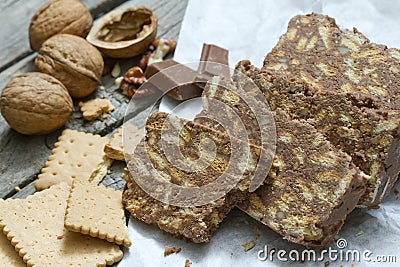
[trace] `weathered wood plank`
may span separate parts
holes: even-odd
[[[123,171],[126,166],[126,163],[122,161],[114,161],[113,165],[112,165],[107,174],[104,178],[101,183],[107,187],[111,187],[117,190],[122,190],[125,183],[123,177]],[[12,198],[25,198],[29,195],[34,193],[36,191],[34,185],[34,181],[28,184],[20,191],[12,195]],[[131,120],[135,125],[140,128],[144,126],[147,116],[150,111],[152,107],[150,107],[145,110],[141,112]],[[111,132],[106,135],[110,138],[114,133],[118,131],[118,127]]]
[[[50,154],[54,143],[61,131],[45,136],[28,137],[21,135],[10,129],[0,115],[0,197],[4,198],[12,195],[15,193],[14,189],[17,185],[23,189],[17,196],[25,196],[32,192],[30,183],[34,180]],[[78,102],[75,102],[75,112],[66,127],[99,134],[104,135],[110,132],[117,127],[122,124],[128,100],[114,84],[114,79],[109,75],[102,78],[102,83],[105,89],[98,88],[94,94],[85,99],[97,97],[109,99],[117,109],[107,118],[90,123],[84,121],[80,112],[77,106]],[[177,39],[187,2],[178,0],[170,1],[161,1],[152,0],[145,2],[145,5],[154,10],[159,19],[159,23],[158,36]],[[36,55],[32,54],[0,73],[0,92],[13,76],[30,71],[34,71],[34,66],[33,61]],[[138,64],[139,57],[120,61],[122,73],[130,67]],[[120,7],[136,5],[143,3],[142,1],[134,0],[125,3]],[[137,113],[146,108],[146,106],[138,106],[136,109]],[[122,172],[113,176],[121,179]],[[108,178],[104,181],[115,181],[116,178]],[[24,186],[29,185],[25,193]]]
[[[0,28],[0,40],[3,40],[0,44],[0,71],[3,70],[24,57],[32,53],[29,44],[29,36],[28,32],[30,21],[35,12],[44,4],[49,0],[36,0],[32,1],[14,0],[0,1],[0,19],[8,25]],[[119,5],[125,1],[123,0],[81,0],[88,8],[91,11],[93,18]]]

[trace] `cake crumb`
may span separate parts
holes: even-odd
[[[178,253],[181,252],[182,249],[181,248],[173,247],[166,247],[164,251],[164,257],[174,253]]]
[[[260,234],[257,234],[254,239],[249,242],[246,242],[246,241],[242,243],[243,248],[244,246],[244,251],[246,252],[254,248],[256,244],[256,241],[260,238]]]
[[[14,188],[16,192],[20,192],[21,190],[19,186],[17,186]]]
[[[356,235],[357,237],[360,236],[364,235],[364,231],[360,230],[362,231],[359,231]]]
[[[191,267],[192,262],[188,259],[186,259],[184,267]]]
[[[331,264],[329,263],[331,262],[327,261],[325,263],[324,261],[324,266],[327,267]]]
[[[247,242],[246,241],[242,243],[243,248],[244,246],[244,251],[246,252],[254,248],[256,244],[256,240],[251,240],[253,241]]]

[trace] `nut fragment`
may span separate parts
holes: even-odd
[[[14,77],[4,89],[0,98],[0,106],[1,112],[10,127],[20,133],[29,135],[36,134],[45,134],[54,131],[64,125],[72,113],[73,109],[72,99],[69,95],[67,90],[61,82],[47,74],[34,72],[24,74]]]
[[[36,51],[40,49],[41,45],[48,39],[56,34],[65,33],[86,37],[92,25],[92,18],[90,13],[84,5],[78,0],[53,0],[44,5],[36,12],[31,21],[29,29],[29,37],[31,48]]]
[[[124,74],[124,75],[120,84],[120,89],[122,89],[124,94],[125,94],[130,98],[132,98],[136,93],[137,97],[142,97],[151,95],[154,93],[148,88],[146,88],[139,90],[139,87],[147,81],[147,80],[141,68],[136,66],[131,68]]]
[[[173,53],[175,51],[176,47],[177,44],[175,40],[166,38],[159,38],[154,41],[153,40],[152,46],[156,49],[158,47],[160,40],[162,40],[164,44],[169,46],[170,49],[169,49],[168,53]]]
[[[102,57],[98,50],[91,45],[84,39],[77,36],[66,34],[60,34],[52,37],[45,42],[43,44],[35,61],[36,68],[40,71],[51,75],[61,81],[66,87],[73,98],[82,98],[92,93],[100,82],[101,77],[104,65]]]
[[[114,58],[128,58],[145,52],[146,50],[154,40],[157,32],[157,19],[154,13],[149,9],[142,6],[130,7],[123,9],[119,9],[109,12],[98,20],[93,26],[87,37],[87,40],[108,56]]]
[[[148,64],[149,59],[152,53],[151,51],[147,51],[142,57],[140,61],[139,66],[142,70],[145,70]]]
[[[114,66],[111,72],[111,76],[115,78],[119,77],[120,73],[121,73],[121,69],[119,63],[117,62]]]
[[[149,65],[153,63],[162,61],[165,56],[169,53],[173,52],[176,46],[176,42],[173,40],[160,38],[153,45],[153,46],[157,48],[155,50],[151,55],[148,61],[148,65]]]

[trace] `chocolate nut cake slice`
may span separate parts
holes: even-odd
[[[190,121],[162,112],[158,112],[150,115],[145,125],[146,131],[146,138],[147,143],[155,146],[173,159],[183,160],[179,158],[179,152],[184,157],[191,159],[196,166],[192,171],[191,168],[185,168],[185,172],[190,173],[199,173],[205,176],[196,182],[205,185],[223,174],[227,176],[227,185],[244,192],[248,192],[253,175],[258,163],[260,148],[257,146],[243,141],[243,135],[237,135],[227,131],[222,132],[197,122]],[[178,163],[177,167],[186,167],[179,164],[181,162],[174,162]],[[175,141],[172,136],[179,136]],[[212,151],[216,149],[216,153]]]
[[[292,120],[283,110],[278,109],[272,114],[276,127],[276,154],[264,185],[254,193],[250,193],[247,200],[236,205],[256,219],[269,226],[289,240],[298,243],[311,246],[321,246],[330,242],[340,229],[346,217],[355,207],[365,189],[365,175],[351,162],[351,158],[345,153],[332,146],[323,135],[317,132],[315,128],[303,120]],[[206,115],[209,111],[214,109],[210,97],[216,99],[231,107],[248,127],[248,131],[251,141],[258,142],[262,131],[272,132],[269,127],[256,119],[253,108],[244,102],[243,94],[257,95],[256,91],[260,89],[236,71],[233,77],[235,86],[231,87],[216,77],[206,86],[203,92],[203,110],[201,115]],[[213,128],[213,121],[199,117],[194,120],[203,123]],[[228,108],[219,112],[229,114]],[[269,113],[265,109],[257,112]],[[218,127],[219,131],[223,132],[224,128]],[[233,124],[237,123],[232,117]],[[263,105],[259,101],[258,106]]]
[[[368,107],[400,110],[400,50],[383,45],[372,43],[361,33],[356,29],[342,31],[337,25],[333,18],[324,15],[312,14],[295,16],[289,22],[286,33],[281,36],[277,44],[264,59],[263,69],[271,71],[285,70],[295,75],[318,90],[341,93],[346,93],[349,98],[359,105]]]
[[[251,176],[251,169],[256,167],[258,155],[251,153],[247,143],[238,148],[227,135],[213,130],[206,127],[162,112],[151,114],[146,123],[146,141],[142,141],[136,148],[132,159],[127,161],[129,167],[137,167],[135,171],[125,172],[125,177],[127,184],[123,194],[123,201],[126,208],[133,216],[147,223],[156,225],[161,229],[174,235],[186,238],[196,242],[208,242],[219,224],[236,203],[243,201],[249,187]],[[192,200],[194,196],[186,195],[178,190],[171,189],[171,191],[160,189],[158,182],[166,182],[176,185],[187,187],[200,187],[209,185],[209,191],[205,191],[201,198],[210,199],[203,204],[180,206],[169,204],[171,200]],[[143,180],[146,176],[147,190],[161,193],[164,198],[160,199],[139,186],[138,180]],[[186,159],[190,165],[182,164]],[[239,150],[233,153],[233,148]],[[151,164],[146,161],[147,156]],[[213,185],[217,180],[221,181]],[[155,173],[159,174],[159,178]]]
[[[332,144],[346,152],[352,157],[353,163],[369,176],[366,191],[359,204],[363,206],[376,206],[388,195],[396,180],[400,170],[399,143],[399,96],[399,76],[398,67],[400,58],[398,49],[388,49],[384,46],[371,43],[357,30],[343,32],[338,28],[333,19],[322,15],[313,14],[302,16],[296,16],[289,23],[288,30],[280,39],[276,47],[266,56],[262,71],[243,61],[237,68],[253,79],[263,92],[272,109],[279,108],[283,109],[293,118],[305,119],[325,135]]]
[[[242,74],[236,74],[233,81],[224,77],[214,76],[206,85],[202,94],[202,100],[203,108],[202,112],[195,117],[194,122],[201,124],[225,134],[231,135],[228,131],[234,132],[241,140],[245,144],[249,146],[252,155],[258,155],[256,170],[250,169],[253,176],[249,189],[251,192],[258,188],[263,182],[271,166],[271,163],[274,156],[276,140],[275,132],[274,117],[263,94],[250,78]],[[240,82],[235,81],[240,80]]]
[[[308,246],[322,246],[331,242],[342,226],[346,217],[355,207],[365,189],[365,182],[357,167],[351,163],[351,158],[345,153],[337,149],[327,141],[324,136],[308,123],[302,120],[293,120],[278,108],[275,113],[277,136],[276,152],[272,167],[264,184],[253,193],[249,193],[249,197],[245,201],[238,204],[239,208],[280,234],[290,241]]]

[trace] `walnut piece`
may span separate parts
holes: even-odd
[[[146,52],[142,57],[140,61],[139,66],[142,70],[145,70],[149,64],[162,61],[165,56],[174,52],[176,48],[176,41],[172,39],[161,38],[157,38],[152,44]]]
[[[104,66],[103,60],[100,52],[84,39],[77,36],[66,34],[60,34],[52,37],[45,42],[43,44],[35,61],[35,63],[37,70],[51,75],[61,81],[66,87],[73,98],[82,98],[92,93],[100,82]]]
[[[162,61],[164,57],[168,54],[173,52],[175,50],[176,46],[176,42],[174,40],[161,38],[156,40],[156,42],[152,45],[156,48],[155,51],[150,56],[147,64],[150,65],[150,64]]]
[[[144,53],[154,40],[157,32],[157,19],[152,10],[142,6],[138,6],[114,10],[108,13],[95,22],[87,37],[87,40],[108,56],[114,58],[128,58]]]
[[[138,95],[135,97],[143,97],[151,95],[154,93],[149,88],[139,89],[139,87],[147,81],[147,80],[141,68],[137,66],[134,66],[127,71],[122,78],[122,79],[119,86],[122,90],[124,94],[128,96],[128,98],[132,98],[134,95]]]
[[[40,49],[41,45],[49,38],[57,34],[66,33],[86,37],[91,27],[93,20],[90,13],[84,5],[78,0],[53,0],[44,5],[36,12],[31,21],[29,29],[29,37],[31,48],[36,51]]]
[[[72,100],[67,90],[61,82],[49,75],[36,72],[31,72],[14,77],[4,89],[0,98],[0,105],[1,113],[11,128],[20,133],[28,135],[39,134],[45,134],[54,131],[64,125],[70,117],[73,111],[73,107]]]

